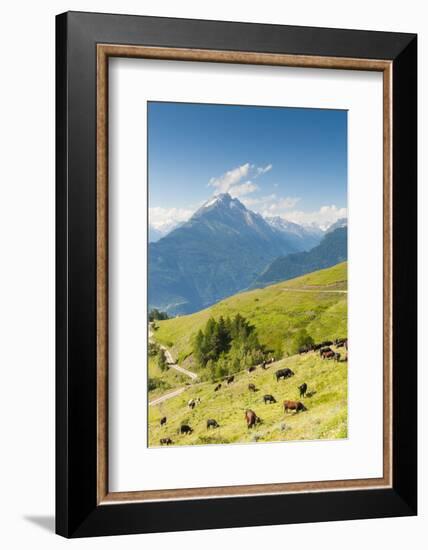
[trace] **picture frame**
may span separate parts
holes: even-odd
[[[415,515],[417,511],[417,353],[416,349],[417,303],[416,285],[417,159],[417,36],[412,34],[316,28],[73,12],[56,16],[56,435],[56,533],[66,537],[78,537],[358,519]],[[108,150],[108,62],[111,57],[142,58],[218,63],[373,71],[383,73],[383,388],[383,477],[379,478],[246,486],[146,492],[111,493],[108,486]]]

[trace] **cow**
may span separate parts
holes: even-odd
[[[300,397],[305,397],[305,395],[307,391],[307,385],[305,382],[298,387],[300,393]]]
[[[173,440],[172,442],[171,438],[167,437],[168,438],[161,438],[160,440],[160,444],[161,446],[165,445],[169,445],[173,444]]]
[[[336,354],[335,353],[335,352],[330,349],[325,351],[321,354],[321,358],[324,359],[334,359]]]
[[[255,412],[249,409],[250,410],[246,410],[245,414],[245,418],[247,423],[247,429],[249,429],[255,426],[256,424],[261,422],[261,419],[257,416]]]
[[[249,374],[254,371],[256,370],[256,366],[251,366],[247,369],[247,373]]]
[[[264,361],[261,363],[261,368],[264,370],[266,370],[267,366],[266,367],[267,363],[266,360],[262,360]]]
[[[263,396],[263,398],[264,404],[271,403],[277,403],[276,399],[270,394],[267,394]]]
[[[295,412],[295,414],[302,411],[307,411],[306,407],[301,402],[297,401],[292,401],[286,400],[283,402],[284,412],[286,413],[290,410]]]
[[[162,425],[166,424],[167,420],[167,417],[165,416],[161,418],[160,421],[160,426],[164,426]]]
[[[207,422],[207,429],[212,428],[218,428],[220,427],[216,420],[214,419],[208,419]]]
[[[298,352],[300,355],[305,354],[312,350],[313,348],[314,347],[310,345],[306,345],[301,347],[298,349]]]
[[[341,361],[340,360],[341,354],[337,352],[335,354],[334,352],[334,357],[333,359],[337,362]]]
[[[322,348],[323,347],[329,346],[333,345],[333,341],[329,340],[325,340],[327,341],[324,341],[320,344]]]
[[[226,381],[228,385],[234,382],[234,376],[229,376],[226,380]]]
[[[184,424],[180,426],[180,430],[179,430],[181,434],[186,434],[184,435],[190,434],[194,431],[193,430],[189,425]]]
[[[330,347],[322,347],[319,352],[320,357],[322,358],[325,353],[330,352],[332,351]]]
[[[200,404],[201,400],[200,398],[193,398],[188,401],[188,407],[193,410],[197,404]]]
[[[221,389],[222,386],[220,382],[214,389],[215,393],[216,392]]]
[[[276,371],[275,375],[277,383],[281,378],[285,379],[290,377],[294,375],[294,372],[289,368],[284,368],[277,371]]]
[[[256,392],[256,386],[254,384],[250,383],[248,386],[248,390],[251,391]]]

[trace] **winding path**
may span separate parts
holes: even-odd
[[[330,290],[312,289],[305,289],[288,287],[284,287],[280,289],[283,291],[296,292],[307,292],[328,293],[339,293],[346,294],[349,292],[346,290],[337,290],[339,289],[334,290]]]
[[[171,392],[165,394],[149,402],[149,406],[152,406],[157,405],[167,400],[179,395],[185,391],[188,387],[189,386],[185,386],[177,389]]]
[[[178,365],[174,359],[170,351],[164,345],[158,344],[161,349],[165,352],[167,363],[169,368],[172,368],[177,371],[189,377],[193,380],[196,380],[199,376],[195,373]],[[149,324],[149,340],[152,339],[153,333]]]

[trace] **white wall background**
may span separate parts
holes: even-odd
[[[197,0],[148,0],[141,2],[128,0],[52,1],[41,0],[37,2],[8,2],[3,5],[0,20],[1,61],[0,110],[0,365],[2,376],[0,384],[0,546],[9,549],[30,547],[57,548],[72,544],[76,548],[135,548],[147,545],[154,549],[172,547],[176,550],[200,546],[208,549],[237,544],[249,550],[262,548],[267,545],[305,547],[306,543],[322,548],[351,550],[380,543],[383,547],[393,550],[408,546],[423,547],[428,527],[428,488],[426,470],[420,469],[420,517],[412,518],[286,526],[68,541],[53,535],[54,489],[54,15],[67,10],[79,10],[316,26],[369,29],[419,33],[419,78],[421,99],[426,77],[427,37],[428,26],[423,1],[409,0],[405,3],[392,0],[361,0],[352,3],[339,0],[302,0],[298,2],[223,0],[208,3]],[[426,226],[421,214],[428,208],[426,193],[422,187],[426,170],[421,153],[425,150],[426,110],[421,102],[419,113],[420,121],[420,230],[425,234]],[[420,410],[420,465],[426,462],[426,439],[422,433],[427,414],[427,407],[423,400],[426,377],[421,367],[419,380]],[[420,341],[425,328],[422,310],[427,308],[425,292],[420,288]],[[420,261],[420,282],[425,278],[425,254]],[[425,352],[421,343],[420,366],[424,364]],[[421,234],[419,245],[421,255],[425,240]]]

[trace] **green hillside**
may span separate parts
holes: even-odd
[[[266,371],[259,367],[250,374],[245,371],[235,375],[235,381],[229,385],[223,382],[220,391],[214,392],[215,384],[208,382],[191,385],[180,395],[156,405],[149,407],[149,446],[159,446],[160,439],[170,437],[174,445],[214,444],[298,440],[335,439],[347,437],[347,363],[343,360],[337,362],[320,359],[318,352],[310,352],[304,355],[289,357],[273,364]],[[284,413],[282,403],[284,399],[302,400],[308,411],[296,413]],[[244,414],[249,407],[261,418],[262,422],[252,429],[247,429]],[[288,379],[276,382],[275,371],[283,367],[290,367],[296,375]],[[299,398],[298,386],[305,381],[312,397]],[[182,424],[187,424],[194,430],[191,435],[178,435],[177,431]],[[201,403],[192,410],[186,405],[190,398],[201,398]],[[209,418],[215,419],[221,427],[214,429],[207,429],[206,423]],[[264,404],[263,399],[264,394],[274,395],[277,404]],[[250,382],[258,388],[256,392],[249,391],[248,386]],[[161,427],[159,419],[167,416],[167,423]],[[338,350],[344,359],[343,348]]]
[[[163,321],[157,322],[158,328],[154,335],[156,341],[168,347],[181,365],[191,369],[195,367],[191,354],[194,338],[199,329],[203,328],[210,317],[230,316],[240,313],[256,327],[259,341],[279,357],[287,356],[291,351],[293,336],[299,329],[305,328],[315,341],[347,336],[347,262],[264,288],[237,294],[220,302],[209,308],[194,314]]]

